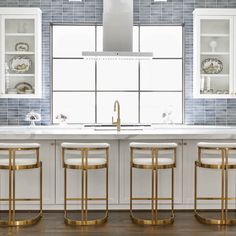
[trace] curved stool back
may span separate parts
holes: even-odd
[[[236,143],[213,143],[201,142],[197,144],[198,148],[198,159],[195,163],[195,167],[194,196],[194,210],[196,218],[202,223],[211,224],[223,225],[236,224],[236,219],[230,219],[228,216],[228,200],[236,200],[236,198],[228,197],[228,169],[236,169],[236,156],[233,158],[232,154],[236,155]],[[221,171],[221,197],[199,197],[197,191],[197,168],[217,169]],[[200,200],[209,200],[207,201],[216,200],[221,200],[221,218],[219,219],[208,218],[201,215],[198,211],[197,206],[197,202]]]
[[[64,219],[67,224],[76,225],[95,225],[103,223],[107,220],[108,216],[108,169],[109,153],[109,149],[110,145],[107,143],[61,143],[62,151],[62,161],[64,169]],[[91,169],[106,169],[106,189],[105,198],[90,198],[88,195],[88,171]],[[81,198],[67,198],[67,169],[74,169],[81,170],[82,174],[81,181]],[[93,200],[105,201],[106,205],[105,216],[102,218],[91,220],[88,219],[88,201],[95,201]],[[79,200],[81,201],[81,220],[73,220],[68,217],[67,208],[67,202],[68,200],[72,201]],[[67,157],[68,154],[71,157]]]
[[[176,166],[176,157],[177,143],[130,143],[130,154],[131,158],[130,165],[130,212],[131,218],[134,223],[146,225],[161,225],[173,223],[174,219],[174,169]],[[141,198],[133,197],[133,174],[132,172],[133,168],[142,169],[149,169],[152,171],[151,184],[152,187],[151,192],[151,197]],[[171,197],[162,198],[158,197],[158,175],[159,169],[171,169],[172,171]],[[143,219],[135,217],[133,211],[133,200],[137,201],[150,200],[151,202],[151,207],[152,219]],[[158,219],[157,215],[158,211],[158,202],[162,200],[171,200],[171,217],[167,219]],[[164,157],[162,156],[164,153]]]
[[[37,222],[42,216],[42,162],[40,162],[39,157],[40,144],[36,143],[0,143],[0,170],[9,170],[9,198],[1,198],[0,201],[7,201],[9,204],[8,221],[0,220],[0,226],[20,226],[33,224]],[[16,194],[15,190],[16,186],[16,171],[34,169],[39,167],[40,171],[40,197],[35,199],[30,198],[22,199],[16,198]],[[16,219],[16,208],[15,210],[16,201],[40,201],[40,209],[38,215],[31,219],[19,220]]]

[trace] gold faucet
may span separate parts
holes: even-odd
[[[117,121],[114,121],[114,119],[112,116],[112,124],[117,126],[117,131],[120,131],[121,127],[120,112],[120,104],[118,100],[116,100],[114,104],[114,112],[116,112],[116,106],[117,108]]]

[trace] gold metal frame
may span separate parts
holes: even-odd
[[[130,164],[130,216],[133,222],[138,224],[147,225],[163,225],[170,224],[174,222],[175,215],[174,214],[174,169],[176,166],[176,152],[177,148],[144,148],[130,147],[130,155],[131,159]],[[150,197],[145,197],[141,198],[133,197],[133,191],[132,193],[133,185],[133,181],[132,170],[133,168],[142,169],[151,169],[152,171],[152,196]],[[161,169],[171,169],[171,197],[169,198],[159,198],[158,195],[158,170]],[[151,207],[152,219],[144,219],[138,218],[134,216],[132,207],[133,203],[133,200],[147,200],[151,201]],[[143,150],[141,151],[147,150],[151,151],[152,155],[152,165],[146,165],[134,164],[133,161],[133,154],[134,150]],[[158,219],[158,201],[162,201],[160,200],[170,200],[171,202],[171,214],[170,218],[164,219]],[[173,153],[174,157],[174,162],[173,164],[163,165],[158,165],[158,154],[159,150],[171,150],[175,153]],[[154,162],[155,159],[155,164]]]
[[[108,218],[108,170],[109,152],[109,148],[66,148],[62,147],[62,160],[64,171],[64,215],[65,223],[72,225],[84,226],[89,225],[96,225],[101,224],[106,222]],[[106,168],[106,194],[105,198],[88,198],[88,170],[94,169],[103,169]],[[81,198],[67,198],[67,169],[77,169],[82,171],[81,186]],[[88,220],[88,201],[106,201],[105,216],[101,218],[92,220]],[[106,163],[101,165],[88,165],[88,159],[89,151],[93,151],[96,150],[106,150]],[[73,220],[68,217],[67,212],[67,201],[81,201],[81,220]],[[82,165],[69,165],[65,163],[65,151],[68,150],[81,151]]]
[[[39,161],[39,148],[0,148],[0,151],[8,151],[9,153],[9,165],[0,165],[0,170],[9,170],[9,198],[0,198],[0,201],[7,202],[9,203],[8,217],[8,221],[0,220],[0,226],[23,226],[35,224],[37,222],[41,219],[43,213],[42,210],[42,162]],[[15,191],[16,181],[15,174],[16,170],[19,170],[34,169],[39,167],[40,171],[40,197],[38,198],[23,198],[25,199],[15,197]],[[17,210],[16,212],[15,205],[16,201],[39,201],[40,203],[40,209],[38,214],[34,217],[30,219],[20,220],[16,220],[16,216]],[[16,165],[15,162],[16,155],[16,151],[25,151],[23,150],[31,151],[35,151],[36,157],[36,164],[30,165]]]
[[[234,198],[228,197],[228,169],[236,169],[236,165],[229,165],[228,162],[228,157],[229,151],[234,150],[236,150],[236,148],[222,148],[198,147],[198,159],[195,163],[194,189],[194,209],[195,217],[201,222],[206,224],[223,225],[229,225],[236,224],[236,219],[229,219],[228,216],[228,201],[231,200],[236,200],[236,198]],[[197,168],[202,168],[217,169],[221,170],[221,197],[198,197],[197,190]],[[198,199],[199,200],[221,200],[221,217],[220,219],[216,219],[208,218],[204,217],[198,213],[197,204]],[[202,150],[217,150],[221,152],[222,164],[220,165],[209,164],[205,164],[201,162],[202,152]]]

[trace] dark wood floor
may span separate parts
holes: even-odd
[[[51,235],[66,236],[76,235],[93,236],[108,236],[121,235],[136,236],[140,235],[144,236],[151,235],[176,236],[223,236],[227,235],[231,236],[236,235],[236,226],[229,226],[225,227],[204,225],[198,222],[194,217],[192,213],[188,211],[186,212],[176,212],[176,217],[175,221],[173,225],[163,226],[142,226],[136,225],[132,223],[129,217],[129,213],[125,211],[114,211],[109,213],[109,219],[107,223],[103,225],[99,226],[80,227],[76,227],[65,225],[63,219],[63,213],[59,212],[48,212],[44,213],[43,219],[37,224],[33,226],[29,226],[21,228],[0,228],[0,235],[3,236],[17,235],[28,236]]]

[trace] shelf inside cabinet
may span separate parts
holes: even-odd
[[[21,73],[23,74],[7,74],[7,76],[12,77],[33,77],[36,75],[34,74],[25,74]]]
[[[231,53],[227,52],[201,52],[201,55],[228,55]]]
[[[202,77],[212,77],[210,78],[215,77],[228,77],[231,75],[227,74],[201,74]]]
[[[32,37],[36,34],[32,33],[6,33],[5,36],[12,37],[23,37],[28,36]]]
[[[227,34],[202,34],[199,36],[204,37],[228,37],[231,35]]]
[[[6,55],[33,55],[36,53],[29,51],[8,51],[10,52],[5,52]]]

